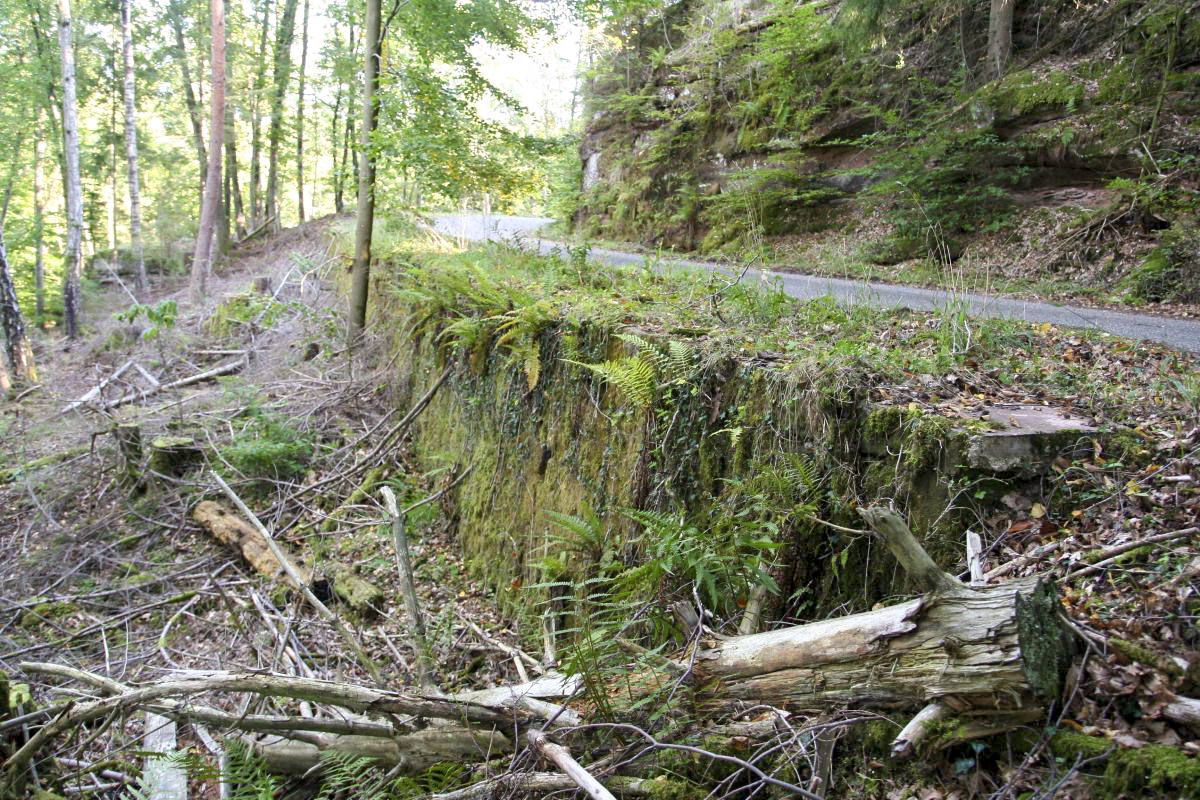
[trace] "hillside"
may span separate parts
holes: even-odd
[[[611,46],[592,72],[581,152],[583,188],[573,220],[584,235],[737,258],[762,258],[797,269],[965,288],[1124,303],[1193,304],[1200,301],[1197,158],[1200,147],[1200,18],[1192,2],[1028,2],[1014,6],[1011,56],[999,79],[987,62],[988,6],[939,2],[721,2],[687,0],[654,12],[630,13],[611,24]]]

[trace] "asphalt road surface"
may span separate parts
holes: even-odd
[[[800,299],[810,299],[829,296],[847,304],[864,303],[879,307],[901,307],[926,311],[964,303],[972,316],[1015,319],[1058,326],[1091,329],[1133,339],[1159,342],[1180,350],[1200,352],[1200,322],[1162,316],[1080,307],[882,283],[751,269],[743,279],[775,279],[787,294]],[[469,214],[444,214],[435,216],[435,228],[444,235],[473,242],[499,241],[537,250],[543,254],[566,253],[562,243],[539,238],[535,231],[552,221],[548,218]],[[643,264],[649,259],[645,255],[594,247],[589,250],[589,257],[608,265]],[[737,276],[729,265],[686,259],[662,257],[655,262],[661,266],[714,271]]]

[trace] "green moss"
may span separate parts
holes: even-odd
[[[1083,103],[1085,96],[1083,85],[1077,76],[1066,70],[1057,70],[1041,74],[1029,70],[1008,75],[993,96],[996,106],[1015,115],[1021,115],[1045,111],[1060,111],[1073,112]]]
[[[1135,749],[1123,749],[1106,739],[1061,730],[1054,733],[1050,740],[1051,750],[1067,765],[1083,760],[1103,760],[1104,769],[1096,784],[1106,798],[1132,797],[1195,797],[1200,795],[1200,761],[1175,748],[1151,744]]]

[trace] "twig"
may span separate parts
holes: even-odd
[[[1090,564],[1069,571],[1063,576],[1063,580],[1070,580],[1086,576],[1101,571],[1111,564],[1121,556],[1133,550],[1150,545],[1173,541],[1182,538],[1200,533],[1200,527],[1193,526],[1179,530],[1155,535],[1104,550],[1097,554]]]
[[[376,684],[382,686],[384,682],[378,667],[369,656],[358,639],[325,604],[316,597],[298,572],[295,566],[282,550],[265,526],[234,491],[220,476],[216,471],[210,469],[210,474],[228,498],[237,506],[239,510],[255,527],[263,537],[272,553],[287,572],[289,577],[305,598],[321,617],[334,626],[351,647]]]

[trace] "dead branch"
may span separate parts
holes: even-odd
[[[525,736],[532,747],[562,770],[578,787],[582,789],[594,800],[615,800],[614,795],[572,757],[568,749],[548,740],[542,730],[530,729]]]
[[[110,401],[103,406],[103,410],[110,410],[126,404],[143,400],[162,391],[188,386],[238,371],[247,365],[247,358],[244,356],[233,361],[190,376],[167,383],[161,383],[148,389],[136,391]]]
[[[210,470],[210,474],[226,495],[246,518],[253,524],[278,562],[287,573],[293,584],[322,618],[333,625],[354,651],[360,662],[367,670],[377,685],[382,685],[383,679],[378,667],[367,653],[352,631],[318,599],[304,581],[304,576],[298,571],[266,528],[241,499],[214,470]]]
[[[416,593],[413,574],[405,531],[405,518],[398,510],[394,494],[389,487],[383,486],[381,491],[387,511],[390,516],[398,577],[408,619],[413,648],[416,654],[416,665],[420,684],[427,690],[436,690],[436,683],[433,679],[432,661],[423,618]]]

